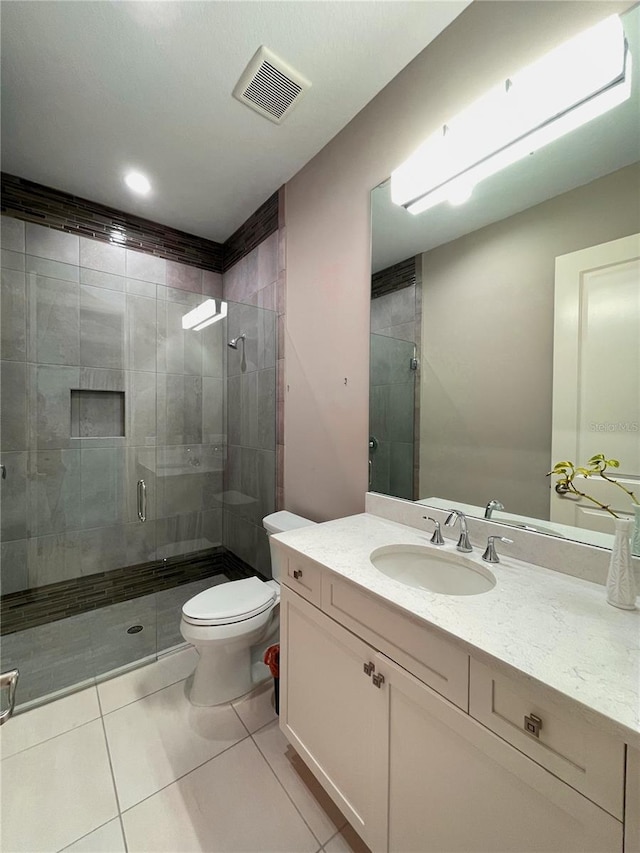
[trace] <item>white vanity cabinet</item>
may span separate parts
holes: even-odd
[[[384,755],[387,750],[380,751],[380,738],[385,726],[385,707],[372,681],[375,654],[369,646],[283,585],[280,606],[280,725],[287,737],[351,824],[373,849],[382,849],[386,828]]]
[[[524,853],[570,853],[574,852],[606,853],[622,850],[623,829],[621,823],[441,697],[391,661],[381,661],[379,667],[387,686],[388,722],[388,845],[376,849],[405,853],[442,853],[446,851]]]
[[[443,853],[447,851],[523,853],[527,851],[617,853],[623,852],[623,823],[467,713],[468,699],[460,694],[460,657],[468,671],[469,656],[429,627],[435,641],[450,648],[449,663],[439,671],[434,661],[424,664],[417,647],[398,664],[380,650],[391,627],[379,611],[376,624],[367,625],[367,615],[362,609],[342,619],[334,595],[325,594],[333,582],[362,591],[327,570],[321,577],[321,605],[331,616],[283,584],[281,604],[281,684],[280,722],[282,730],[356,830],[375,853]],[[432,677],[436,687],[455,684],[451,702],[426,684],[422,674]],[[618,787],[623,784],[624,768],[620,765]],[[389,607],[389,618],[398,618],[396,609]],[[624,747],[616,760],[624,760]],[[380,644],[371,637],[382,635]]]

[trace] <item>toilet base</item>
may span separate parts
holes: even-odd
[[[251,671],[251,647],[237,648],[230,647],[220,648],[201,647],[199,651],[200,657],[190,685],[187,683],[188,697],[192,705],[208,707],[229,702],[249,692],[254,686]]]
[[[267,647],[279,639],[279,620],[277,616],[272,622],[267,633],[263,631],[261,641],[248,646],[244,644],[204,645],[197,647],[199,658],[195,671],[187,682],[187,696],[193,706],[206,707],[227,703],[240,698],[270,678],[270,671],[262,660]]]

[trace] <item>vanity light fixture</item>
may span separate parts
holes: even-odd
[[[212,324],[221,320],[227,316],[227,303],[221,300],[208,299],[182,317],[182,326],[184,330],[191,329],[198,331]]]
[[[151,189],[151,184],[147,177],[141,173],[136,171],[129,171],[124,178],[125,184],[133,191],[141,195],[147,195]]]
[[[623,102],[631,95],[631,58],[619,17],[613,15],[568,41],[490,90],[426,140],[391,176],[391,195],[393,202],[416,214],[447,201],[458,205],[468,198],[476,184]]]

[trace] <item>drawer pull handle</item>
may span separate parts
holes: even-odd
[[[374,674],[372,677],[373,684],[378,688],[380,689],[385,680],[384,675],[380,674]]]
[[[533,714],[524,716],[524,729],[530,734],[538,738],[541,729],[543,724],[541,719],[537,716]]]
[[[365,674],[370,677],[375,670],[375,666],[373,662],[370,662],[363,665],[363,669]]]
[[[299,579],[302,577],[302,573],[303,574],[301,569],[296,569],[295,571],[294,569],[293,575],[295,579]]]

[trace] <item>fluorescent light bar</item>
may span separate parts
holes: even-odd
[[[418,214],[445,201],[467,197],[477,183],[610,109],[630,96],[631,64],[620,19],[612,16],[562,45],[488,92],[432,136],[404,163],[391,175],[391,196],[393,201]]]
[[[221,320],[227,316],[227,303],[220,301],[220,310],[216,315],[209,318],[203,322],[193,328],[195,331],[199,331],[204,328],[212,324]]]
[[[227,303],[220,301],[218,307],[215,299],[208,299],[182,317],[182,326],[184,330],[188,329],[201,330],[212,323],[222,319],[227,315]]]

